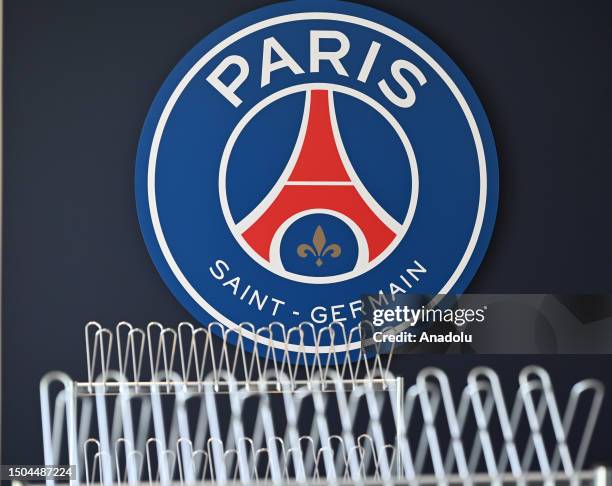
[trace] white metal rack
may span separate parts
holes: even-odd
[[[144,331],[122,321],[112,330],[90,322],[86,327],[87,381],[74,381],[62,372],[50,372],[42,378],[40,388],[44,453],[46,465],[76,464],[77,476],[72,483],[129,484],[347,484],[609,484],[610,477],[605,468],[584,469],[588,450],[605,394],[601,382],[587,378],[574,385],[564,406],[560,408],[552,382],[546,371],[533,365],[522,369],[511,401],[497,374],[491,368],[477,367],[469,373],[460,396],[453,393],[447,374],[437,368],[424,368],[409,386],[391,372],[392,353],[352,361],[345,353],[317,354],[306,364],[299,364],[299,354],[258,347],[258,352],[246,352],[241,332],[223,330],[221,339],[211,332],[211,326],[204,328],[182,323],[175,329],[151,322]],[[325,333],[345,333],[338,324],[322,329],[307,324],[287,333],[286,344],[312,342]],[[341,334],[350,341],[360,336]],[[245,324],[240,328],[253,332],[251,325]]]

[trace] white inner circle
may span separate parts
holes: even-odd
[[[233,236],[247,254],[263,267],[284,278],[304,283],[315,284],[324,284],[335,283],[354,278],[370,270],[386,259],[403,239],[413,218],[416,209],[418,196],[418,170],[415,155],[406,133],[398,122],[382,105],[366,95],[353,89],[339,85],[323,83],[312,83],[292,86],[279,91],[265,98],[248,111],[235,127],[227,142],[222,156],[219,174],[219,195],[224,217]],[[367,243],[359,238],[362,231],[355,231],[356,224],[343,218],[353,231],[360,246],[360,258],[353,270],[338,275],[322,276],[313,276],[297,274],[286,270],[280,261],[280,237],[274,237],[270,250],[271,262],[267,261],[251,248],[242,235],[244,230],[254,222],[268,209],[287,182],[297,160],[303,142],[308,121],[309,92],[313,90],[324,90],[329,92],[330,112],[334,136],[341,159],[352,183],[374,213],[396,233],[395,238],[387,248],[371,262],[363,261],[367,254]],[[235,222],[230,210],[227,195],[227,172],[232,150],[242,131],[259,112],[272,103],[286,96],[302,91],[306,92],[305,108],[299,134],[292,154],[282,173],[274,186],[254,210],[239,223]],[[333,92],[339,92],[353,97],[365,103],[376,111],[388,122],[399,137],[408,159],[411,177],[411,191],[408,209],[403,222],[399,224],[381,208],[367,190],[352,167],[345,150],[333,112]],[[311,213],[329,214],[329,210],[319,209]]]
[[[259,30],[283,23],[310,20],[329,20],[350,23],[374,30],[396,41],[411,50],[430,66],[448,87],[462,109],[471,131],[474,142],[478,160],[480,187],[477,212],[473,230],[465,252],[456,268],[438,294],[447,294],[458,280],[468,263],[477,244],[484,218],[487,194],[487,169],[484,149],[476,121],[463,95],[451,78],[430,55],[415,43],[389,28],[369,20],[345,14],[325,12],[303,12],[275,17],[255,23],[227,37],[201,57],[180,81],[169,98],[161,114],[152,139],[147,176],[147,192],[152,225],[161,251],[169,267],[182,287],[195,302],[215,319],[232,330],[241,332],[242,336],[257,343],[279,349],[285,349],[291,352],[328,353],[332,350],[331,346],[303,346],[299,344],[289,344],[276,341],[241,328],[234,322],[207,302],[191,284],[179,268],[166,241],[158,214],[155,187],[156,166],[159,147],[165,126],[177,101],[186,87],[202,68],[219,53],[238,40]],[[333,352],[342,352],[356,350],[362,345],[358,340],[342,345],[334,345]]]

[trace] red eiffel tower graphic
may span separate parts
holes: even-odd
[[[258,207],[238,224],[239,232],[254,251],[267,261],[271,260],[270,250],[273,239],[283,224],[300,213],[320,213],[340,214],[357,226],[365,238],[367,245],[367,262],[372,261],[388,247],[398,234],[400,225],[378,205],[362,184],[345,154],[336,124],[332,94],[325,90],[313,90],[307,93],[304,117],[307,121],[302,143],[296,146],[292,159],[274,187]]]

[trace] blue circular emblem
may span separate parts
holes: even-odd
[[[239,17],[206,37],[184,57],[162,86],[148,114],[139,143],[136,174],[136,198],[142,233],[155,265],[174,295],[201,323],[218,322],[230,330],[242,323],[251,322],[254,332],[244,334],[250,346],[259,341],[283,348],[285,337],[256,332],[276,321],[288,330],[308,321],[317,330],[336,322],[344,326],[347,334],[360,323],[362,294],[443,294],[463,292],[485,254],[494,224],[498,192],[498,170],[493,138],[481,103],[460,70],[433,42],[404,22],[373,9],[343,2],[314,0],[276,4]],[[335,339],[335,352],[359,348],[359,341]],[[313,352],[317,333],[305,337],[305,352]]]

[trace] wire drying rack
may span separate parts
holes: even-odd
[[[87,381],[75,381],[62,372],[50,372],[41,379],[40,389],[44,458],[47,465],[76,464],[75,484],[275,484],[575,484],[609,485],[610,473],[603,467],[585,469],[587,453],[604,398],[604,386],[595,379],[584,379],[573,386],[563,407],[559,405],[551,379],[544,369],[532,365],[521,370],[511,397],[508,387],[491,368],[478,367],[471,370],[460,393],[454,393],[448,376],[438,368],[422,368],[413,384],[391,373],[392,352],[353,360],[345,353],[315,354],[307,364],[301,364],[287,351],[263,348],[248,353],[241,331],[254,332],[247,323],[230,332],[215,322],[206,328],[182,323],[175,329],[152,323],[143,330],[122,321],[112,330],[90,322],[85,328]],[[287,344],[314,342],[324,333],[345,333],[340,325],[324,328],[306,325],[285,334]],[[210,332],[217,325],[220,337]]]

